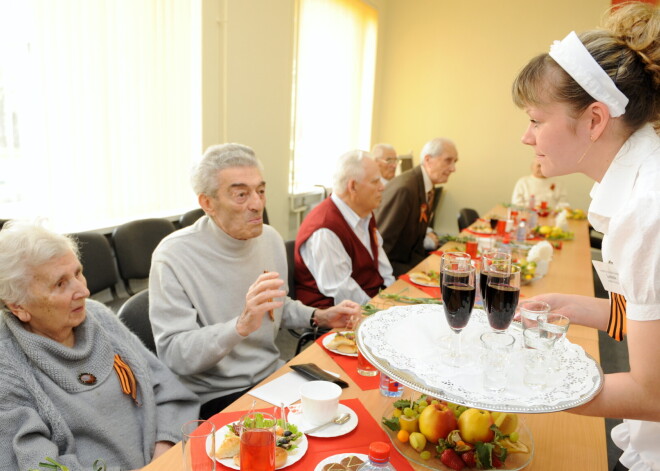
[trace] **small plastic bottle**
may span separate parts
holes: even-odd
[[[383,396],[392,397],[401,397],[403,393],[403,385],[396,381],[390,378],[386,375],[381,372],[380,375],[380,391]]]
[[[390,449],[390,445],[384,442],[371,442],[369,449],[369,460],[363,464],[358,469],[358,471],[381,471],[385,470],[392,471],[396,471],[394,467],[389,463]]]
[[[518,226],[516,233],[516,241],[521,243],[526,241],[527,235],[527,226],[526,219],[522,218]]]

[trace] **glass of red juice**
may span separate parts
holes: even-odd
[[[275,471],[276,423],[276,419],[270,414],[258,412],[252,412],[241,417],[239,424],[240,432],[240,469],[243,471]]]

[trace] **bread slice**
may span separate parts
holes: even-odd
[[[231,458],[239,454],[240,450],[240,438],[232,433],[227,433],[223,441],[220,445],[216,450],[215,453],[216,458],[222,459],[225,458]]]
[[[357,353],[357,348],[355,340],[350,338],[342,333],[337,333],[333,339],[328,343],[328,348],[339,351],[345,353]]]

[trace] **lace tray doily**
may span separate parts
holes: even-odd
[[[443,361],[449,335],[455,335],[449,328],[445,320],[443,305],[397,306],[377,313],[364,320],[358,331],[357,342],[365,357],[380,370],[411,388],[442,399],[472,407],[508,412],[539,413],[565,410],[587,402],[601,390],[603,378],[601,367],[580,347],[563,338],[554,348],[553,356],[559,363],[559,371],[551,373],[547,386],[540,390],[532,390],[523,383],[523,349],[522,330],[520,324],[514,322],[508,330],[516,339],[507,374],[505,391],[496,394],[484,389],[482,385],[482,378],[480,334],[490,329],[485,312],[479,309],[474,310],[467,327],[463,330],[461,351],[471,356],[472,360],[468,366],[456,368],[446,365]]]

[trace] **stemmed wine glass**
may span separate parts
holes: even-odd
[[[485,304],[489,323],[492,329],[498,331],[504,331],[508,328],[512,321],[515,313],[519,298],[520,290],[520,266],[513,264],[496,264],[492,266],[487,275],[487,283],[485,295]]]
[[[441,257],[440,268],[440,281],[439,286],[442,287],[442,278],[443,268],[446,266],[457,266],[457,264],[463,264],[465,263],[470,264],[471,257],[468,253],[462,252],[454,251],[456,252],[447,252],[443,253]]]
[[[448,324],[455,335],[450,335],[450,347],[445,358],[446,362],[453,367],[465,366],[467,362],[461,355],[461,332],[468,323],[474,306],[476,289],[475,288],[475,269],[471,264],[469,259],[462,259],[462,261],[445,264],[442,269],[441,278],[441,286],[444,312]]]
[[[487,274],[491,267],[496,266],[505,267],[511,263],[511,253],[501,252],[496,250],[492,250],[484,253],[482,256],[479,281],[479,286],[481,297],[484,302],[484,309],[486,309],[485,301],[487,280]]]

